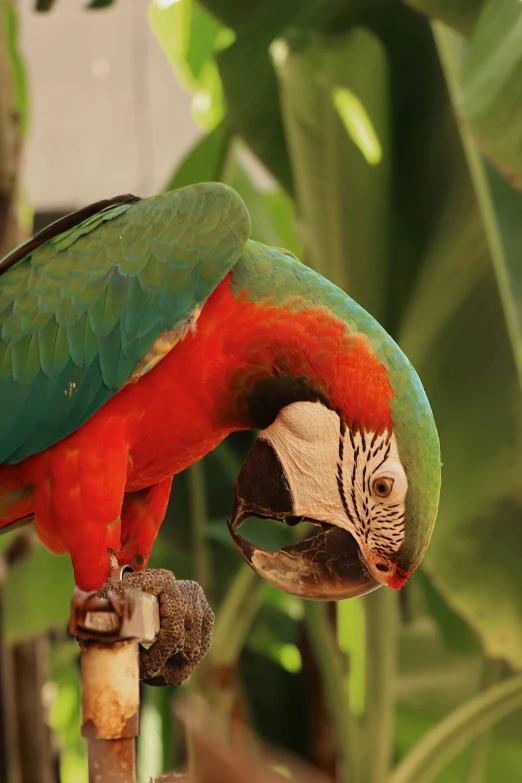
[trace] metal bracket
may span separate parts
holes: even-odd
[[[83,640],[90,640],[110,644],[118,641],[133,640],[146,643],[152,643],[159,632],[160,626],[159,606],[156,597],[138,590],[126,588],[123,596],[115,592],[109,590],[107,598],[101,598],[94,592],[87,593],[76,588],[73,594],[71,608],[71,615],[68,628],[69,633]],[[112,572],[110,581],[114,583],[121,582],[125,568],[119,568]]]

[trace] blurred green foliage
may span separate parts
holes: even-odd
[[[172,704],[186,688],[200,689],[228,716],[242,714],[261,736],[355,783],[514,783],[521,778],[522,684],[514,670],[522,669],[522,482],[522,286],[521,267],[522,198],[513,187],[522,183],[522,4],[517,0],[410,0],[419,13],[395,0],[153,0],[149,20],[178,80],[193,96],[193,112],[204,133],[177,170],[164,178],[168,189],[203,180],[223,180],[239,190],[251,213],[253,238],[289,249],[349,292],[393,334],[418,369],[433,406],[440,433],[444,463],[441,508],[433,539],[420,572],[398,597],[386,590],[332,607],[306,604],[268,588],[240,563],[224,529],[234,482],[252,436],[245,432],[233,436],[196,467],[176,478],[171,503],[150,563],[204,583],[217,614],[213,648],[190,683],[176,691],[144,690],[140,764],[142,782],[183,761],[185,746],[172,717]],[[9,642],[66,624],[72,579],[68,563],[37,549],[10,570],[5,585],[4,633]],[[79,727],[79,697],[74,644],[54,641],[51,678],[56,692],[50,720],[62,746],[63,783],[86,781]],[[268,524],[257,532],[264,544],[275,544],[282,530]],[[264,166],[263,178],[252,165],[252,152]]]

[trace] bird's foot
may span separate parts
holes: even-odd
[[[148,649],[140,645],[140,679],[150,685],[180,685],[189,677],[210,648],[214,616],[201,587],[196,582],[188,580],[176,580],[173,574],[165,569],[152,569],[139,572],[127,571],[123,573],[121,581],[109,583],[97,593],[105,599],[111,591],[123,596],[126,588],[139,590],[152,595],[158,599],[160,618],[160,630],[155,640]]]

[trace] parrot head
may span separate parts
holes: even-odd
[[[431,409],[417,373],[396,343],[371,316],[335,286],[300,264],[294,291],[291,276],[286,273],[286,295],[293,325],[301,318],[305,324],[300,343],[282,363],[275,361],[272,374],[252,385],[246,402],[250,417],[260,431],[245,460],[237,480],[229,529],[234,543],[246,562],[266,581],[285,592],[311,599],[334,600],[362,595],[384,584],[395,589],[402,587],[419,564],[430,539],[438,508],[441,467],[439,441]],[[304,522],[313,523],[318,531],[307,539],[271,553],[241,537],[237,530],[246,518],[277,519],[291,526]],[[307,293],[300,300],[296,288]]]

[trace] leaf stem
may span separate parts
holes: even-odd
[[[518,239],[508,247],[509,242],[503,234],[500,224],[502,217],[496,207],[496,196],[500,195],[510,203],[510,212],[516,213],[511,222],[514,226],[518,225],[520,214],[520,197],[486,162],[478,149],[470,132],[458,114],[459,94],[459,70],[465,44],[462,37],[438,23],[432,23],[433,33],[454,111],[457,124],[468,166],[487,242],[503,308],[508,333],[511,343],[520,386],[522,387],[522,352],[518,347],[522,336],[508,263],[509,253],[518,253]]]
[[[475,697],[449,715],[428,732],[402,760],[388,779],[388,783],[430,783],[452,758],[472,740],[501,720],[522,707],[522,674],[491,687]]]
[[[358,783],[362,780],[361,727],[354,714],[350,711],[347,691],[342,687],[343,673],[341,658],[327,614],[327,608],[325,604],[313,601],[304,601],[305,619],[318,667],[321,674],[336,740],[340,770],[339,779],[340,783]]]
[[[265,590],[266,584],[247,566],[243,564],[232,582],[219,608],[213,634],[213,641],[211,649],[199,668],[205,671],[207,667],[228,666],[235,663],[245,643],[248,632],[261,604]]]
[[[482,783],[491,743],[492,730],[483,733],[473,744],[471,752],[470,766],[466,783]],[[495,684],[499,679],[502,672],[503,666],[500,661],[486,658],[483,664],[482,689],[483,690]]]
[[[191,689],[200,691],[221,715],[222,726],[230,725],[237,695],[233,673],[253,621],[261,605],[266,585],[251,569],[243,565],[232,582],[222,603],[219,608],[214,629],[211,649],[194,674],[190,682]]]
[[[366,722],[367,776],[368,783],[386,783],[390,766],[394,737],[395,706],[394,701],[394,683],[397,660],[396,632],[397,628],[397,595],[389,588],[381,588],[363,597],[366,622]]]

